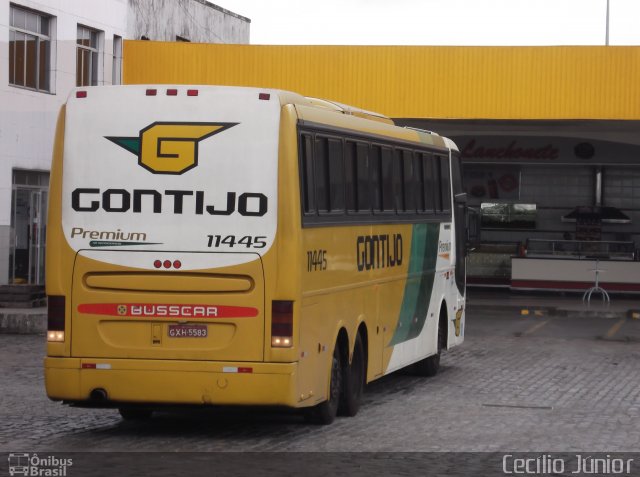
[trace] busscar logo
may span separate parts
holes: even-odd
[[[154,122],[140,131],[139,137],[125,137],[105,136],[105,138],[137,156],[139,165],[155,174],[161,174],[180,175],[198,166],[198,146],[199,142],[234,126],[239,123]]]

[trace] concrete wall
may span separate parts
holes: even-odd
[[[176,41],[178,36],[191,42],[208,43],[249,43],[250,20],[227,10],[202,0],[129,0],[127,30],[127,38],[136,39],[148,39],[162,41]]]
[[[7,284],[9,273],[8,266],[12,179],[13,168],[46,171],[50,169],[51,154],[57,114],[70,91],[76,84],[76,55],[77,25],[81,24],[103,32],[100,41],[102,48],[100,63],[99,84],[111,84],[113,35],[126,36],[127,0],[103,0],[99,2],[88,2],[84,0],[66,0],[62,2],[55,0],[15,0],[15,5],[35,10],[53,17],[50,24],[51,50],[50,92],[38,92],[23,88],[9,85],[8,54],[10,3],[6,0],[0,0],[0,91],[0,183],[0,284]]]
[[[0,225],[0,284],[6,284],[8,280],[9,272],[9,254],[10,232],[10,225]],[[5,197],[10,198],[10,194],[6,193],[2,195]],[[10,206],[10,200],[9,203]]]
[[[640,119],[640,47],[447,47],[413,46],[361,46],[199,45],[130,41],[125,44],[125,84],[207,84],[249,86],[289,90],[308,96],[333,100],[397,118],[538,119]]]
[[[100,31],[99,85],[112,83],[114,35],[124,38],[138,38],[143,35],[153,40],[175,40],[177,34],[192,41],[204,41],[234,43],[249,41],[249,20],[200,0],[14,0],[13,4],[51,16],[50,32],[51,42],[51,92],[40,92],[9,85],[8,56],[10,1],[0,0],[0,285],[8,283],[12,178],[12,169],[49,171],[57,114],[72,88],[76,86],[76,45],[78,24]]]

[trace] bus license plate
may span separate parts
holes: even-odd
[[[207,325],[187,325],[178,324],[174,325],[168,325],[168,336],[174,338],[206,338],[208,333]]]

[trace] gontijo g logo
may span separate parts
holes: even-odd
[[[197,123],[175,122],[155,122],[141,130],[138,137],[104,137],[130,152],[137,155],[139,165],[155,174],[166,174],[179,175],[197,166],[198,162],[198,143],[203,140],[234,126],[239,123]]]
[[[230,191],[226,193],[226,199],[215,204],[207,203],[204,190],[179,189],[157,190],[148,188],[127,190],[120,186],[103,189],[96,187],[77,187],[71,193],[71,208],[77,212],[95,212],[101,209],[105,212],[114,213],[142,213],[144,209],[158,215],[169,210],[174,214],[192,213],[198,216],[206,214],[216,216],[228,216],[235,213],[249,217],[263,217],[268,211],[268,196],[260,192],[244,192]],[[198,143],[203,140],[239,124],[240,123],[162,122],[155,122],[140,131],[139,137],[123,137],[105,136],[105,138],[137,156],[139,165],[155,174],[180,175],[198,166]],[[115,243],[101,243],[100,246],[111,246],[118,245],[124,240],[129,240],[134,233],[137,241],[146,241],[146,235],[141,232],[104,231],[90,230],[83,227],[73,227],[70,238],[78,237],[113,241]],[[224,178],[217,177],[220,183],[224,183]],[[150,197],[143,205],[143,197]]]

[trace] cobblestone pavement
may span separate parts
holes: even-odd
[[[46,399],[42,374],[44,337],[31,335],[0,335],[0,369],[3,377],[0,398],[0,452],[147,451],[457,451],[607,452],[640,451],[640,320],[620,320],[504,315],[483,316],[470,310],[466,343],[443,356],[441,373],[430,379],[395,373],[369,385],[359,414],[353,418],[339,418],[330,426],[307,425],[297,413],[259,409],[215,409],[186,413],[159,413],[147,422],[123,422],[115,410],[94,410],[70,408]]]

